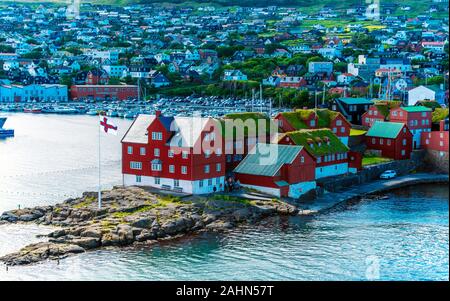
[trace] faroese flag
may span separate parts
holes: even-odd
[[[100,127],[103,132],[107,134],[110,134],[117,135],[117,126],[113,123],[111,119],[106,116],[100,116]]]

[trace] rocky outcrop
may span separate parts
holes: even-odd
[[[246,222],[254,222],[272,215],[294,215],[298,213],[298,209],[294,206],[275,200],[270,201],[264,200],[251,201],[225,195],[218,195],[206,197],[191,197],[183,199],[155,194],[143,188],[132,187],[128,188],[117,187],[110,191],[103,192],[102,210],[97,208],[96,192],[85,192],[81,198],[67,200],[59,205],[9,211],[4,213],[0,217],[0,222],[13,223],[27,223],[31,222],[47,225],[53,225],[61,227],[48,235],[48,241],[28,246],[18,252],[1,257],[0,260],[9,265],[17,265],[30,264],[49,259],[59,259],[71,255],[102,247],[115,246],[124,246],[143,243],[153,243],[159,240],[175,238],[190,233],[201,231],[225,231]]]

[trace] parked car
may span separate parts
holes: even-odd
[[[381,179],[391,179],[396,177],[397,175],[396,171],[392,170],[387,170],[383,172],[380,176]]]

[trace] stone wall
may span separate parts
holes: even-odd
[[[317,180],[318,191],[317,191],[320,195],[324,190],[334,192],[338,191],[341,189],[348,187],[365,183],[379,178],[380,174],[387,170],[395,170],[398,175],[404,175],[416,170],[423,170],[425,166],[425,151],[414,151],[412,154],[411,159],[407,160],[399,160],[371,166],[367,166],[362,170],[356,174],[352,174],[335,177],[331,177]]]
[[[449,152],[443,152],[431,150],[427,150],[425,154],[424,161],[427,167],[436,171],[443,173],[449,174]]]

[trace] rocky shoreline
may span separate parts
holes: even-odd
[[[298,207],[276,200],[251,200],[219,194],[212,196],[201,196],[183,198],[158,194],[145,188],[135,187],[116,187],[102,193],[103,206],[101,210],[97,208],[97,192],[85,192],[81,198],[69,199],[60,204],[52,206],[46,206],[14,210],[3,213],[0,217],[0,223],[32,223],[57,226],[56,230],[47,235],[48,241],[28,245],[17,252],[0,257],[0,261],[8,265],[27,265],[50,259],[55,260],[94,249],[113,246],[120,247],[136,244],[151,244],[161,240],[172,239],[190,233],[197,233],[203,231],[222,231],[233,228],[243,223],[255,223],[266,217],[277,215],[297,215],[299,211]]]

